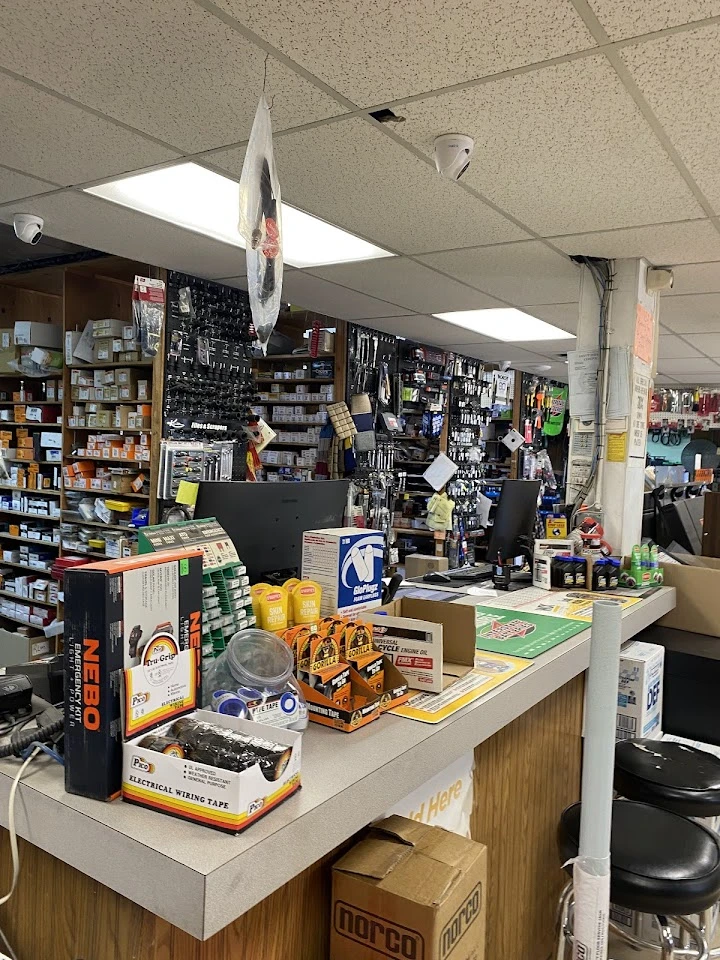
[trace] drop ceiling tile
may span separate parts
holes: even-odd
[[[661,361],[667,359],[671,360],[697,357],[701,356],[702,352],[708,353],[706,351],[698,350],[677,336],[665,334],[661,334],[658,339],[658,356]],[[693,344],[700,338],[693,336]],[[717,341],[720,342],[720,334]]]
[[[563,358],[569,352],[577,349],[577,341],[575,337],[558,340],[530,341],[520,341],[516,343],[518,347],[542,356],[555,359],[559,357]]]
[[[46,181],[37,179],[0,166],[0,203],[6,202],[28,197],[55,189],[55,185]]]
[[[564,303],[532,306],[524,308],[527,313],[554,325],[568,332],[576,334],[579,321],[579,301],[578,302]]]
[[[479,344],[478,348],[482,359],[492,362],[509,362],[514,365],[521,363],[544,364],[548,362],[546,358],[535,352],[517,347],[513,344],[496,343]],[[468,344],[463,344],[459,341],[452,341],[458,350],[467,349]]]
[[[713,359],[717,360],[720,356],[720,332],[713,334],[693,334],[689,338],[694,348],[698,348],[689,356],[696,356],[698,351]],[[686,356],[686,354],[674,354],[679,357]],[[661,343],[664,338],[660,337]],[[670,358],[670,353],[666,355]]]
[[[654,382],[656,386],[672,386],[677,385],[679,381],[671,377],[662,375],[658,375]]]
[[[677,375],[674,379],[673,386],[700,387],[716,386],[720,385],[720,373],[691,373],[683,375]]]
[[[460,131],[475,138],[475,149],[463,181],[543,236],[702,216],[702,210],[608,62],[604,57],[587,57],[404,105],[401,111],[407,120],[396,131],[430,156],[436,135],[446,131]],[[588,101],[588,91],[592,91],[592,105]]]
[[[410,316],[403,316],[369,320],[367,325],[409,339],[413,339],[442,347],[446,349],[449,342],[464,342],[465,346],[480,345],[491,342],[490,339],[460,328],[432,316],[417,314]]]
[[[674,284],[672,289],[661,294],[662,298],[695,293],[709,293],[720,292],[720,262],[696,263],[676,266],[673,268],[674,274]]]
[[[262,87],[265,52],[190,0],[164,0],[160,4],[134,0],[118,0],[97,6],[84,0],[64,0],[61,4],[43,3],[42,17],[24,0],[5,0],[0,8],[0,65],[186,151],[198,151],[247,139]],[[273,58],[268,61],[268,89],[273,98],[272,119],[275,130],[344,113],[338,102]]]
[[[499,306],[504,304],[457,281],[444,276],[417,262],[398,257],[389,258],[315,268],[308,271],[313,274],[366,294],[376,296],[421,313],[441,312]]]
[[[693,263],[720,259],[720,235],[709,219],[653,225],[595,233],[553,237],[552,243],[569,254],[614,258],[646,257],[651,263],[659,265]]]
[[[690,359],[663,360],[658,362],[659,372],[672,376],[699,376],[707,374],[716,374],[720,377],[720,365],[709,359],[705,358],[688,358]]]
[[[516,305],[555,304],[565,302],[578,302],[580,268],[539,241],[528,241],[464,250],[459,250],[420,256],[421,261],[500,299]]]
[[[628,38],[720,15],[720,0],[683,0],[682,4],[669,0],[589,0],[590,5],[608,34],[611,40]]]
[[[720,333],[720,294],[697,294],[692,295],[679,296],[663,299],[660,305],[659,315],[662,325],[671,331],[684,335],[702,333]]]
[[[30,175],[69,185],[112,176],[175,158],[177,154],[141,136],[132,133],[38,89],[4,74],[0,74],[0,163],[25,171]]]
[[[33,211],[45,218],[47,224],[52,226],[52,234],[60,239],[154,265],[208,278],[235,275],[244,267],[245,254],[243,250],[191,232],[91,196],[73,191],[65,191],[35,199],[33,203]],[[14,206],[0,206],[0,221],[12,222]]]
[[[654,41],[621,49],[620,54],[655,114],[697,183],[716,211],[720,213],[720,169],[717,163],[720,146],[720,75],[713,67],[720,59],[720,24],[663,37]]]
[[[523,231],[454,184],[439,177],[434,169],[383,133],[378,127],[359,118],[355,118],[276,138],[275,149],[283,197],[287,202],[381,245],[405,253],[452,248],[462,245],[490,244],[527,236]],[[241,173],[244,149],[217,152],[212,157],[213,164],[237,176]]]
[[[369,296],[364,295],[298,270],[288,272],[284,277],[282,297],[297,306],[336,318],[347,320],[364,320],[376,317],[401,316],[407,313],[406,309]]]
[[[215,0],[221,8],[358,105],[379,104],[411,94],[435,89],[594,46],[591,37],[569,0],[494,0],[470,0],[462,5],[452,0],[363,3],[347,0],[316,4],[310,17],[305,6],[292,0],[279,0],[273,5],[271,17],[263,0]]]

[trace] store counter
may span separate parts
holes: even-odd
[[[251,937],[258,946],[236,955],[243,960],[272,960],[289,957],[323,960],[329,921],[328,871],[312,866],[460,756],[477,747],[473,831],[490,849],[488,954],[529,958],[523,938],[530,938],[540,958],[552,926],[551,902],[561,878],[554,859],[554,823],[562,807],[579,796],[583,673],[589,664],[589,628],[536,659],[531,667],[440,724],[428,725],[388,715],[350,735],[311,725],[303,739],[302,790],[239,836],[231,836],[119,802],[105,804],[65,794],[61,768],[45,757],[32,765],[20,787],[16,812],[18,832],[34,846],[25,846],[20,887],[10,905],[0,913],[0,922],[21,958],[52,956],[57,960],[127,960],[212,959]],[[65,924],[60,931],[63,952],[36,930],[38,871],[45,869],[54,887],[51,900],[56,914],[77,917],[77,939],[72,943]],[[622,637],[629,640],[675,606],[675,589],[666,587],[625,611]],[[1,761],[0,766],[0,823],[7,825],[8,796],[17,761]],[[525,875],[541,867],[550,874],[526,878],[549,889],[526,894],[536,902],[522,904]],[[100,917],[86,900],[88,876],[111,890],[89,884],[108,907]],[[140,928],[150,930],[141,947],[132,939]],[[177,927],[199,940],[214,939],[204,946],[172,929]],[[101,937],[90,929],[98,923],[110,929]],[[518,905],[533,915],[524,926]],[[502,915],[515,917],[508,929],[504,929]],[[133,902],[126,905],[112,890]],[[301,889],[293,880],[304,876]]]

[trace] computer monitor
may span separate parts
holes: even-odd
[[[494,564],[498,562],[505,563],[522,554],[527,555],[532,546],[540,487],[540,481],[507,479],[503,482],[488,546],[487,561]]]
[[[300,572],[302,560],[302,543],[304,531],[342,526],[348,495],[350,480],[330,480],[324,481],[290,482],[202,481],[199,487],[195,518],[215,517],[226,531],[247,569],[251,583],[262,581],[274,572],[283,571],[289,577]]]

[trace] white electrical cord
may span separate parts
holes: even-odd
[[[37,755],[41,752],[39,747],[35,747],[32,753],[25,759],[13,781],[9,794],[8,809],[8,827],[13,868],[12,882],[9,892],[0,899],[0,906],[6,904],[14,894],[20,874],[20,864],[18,842],[15,821],[15,803],[18,786],[26,770]],[[0,927],[0,937],[11,960],[17,960],[16,955],[12,949],[2,929]]]

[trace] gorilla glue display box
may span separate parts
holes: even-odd
[[[138,704],[122,704],[123,671],[142,663],[148,684],[167,682],[167,673],[180,651],[201,646],[202,553],[184,549],[84,565],[65,571],[65,787],[67,792],[106,801],[120,795],[122,768],[122,711],[131,709]],[[186,705],[176,704],[178,713],[188,710]]]
[[[398,816],[392,816],[374,826],[369,833],[333,866],[333,881],[330,960],[386,960],[389,956],[417,960],[484,960],[487,892],[487,847],[452,832]]]

